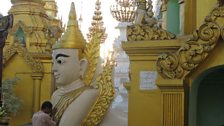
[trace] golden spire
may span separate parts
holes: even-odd
[[[82,49],[84,49],[85,44],[85,40],[79,28],[77,18],[76,20],[76,15],[74,2],[72,2],[71,5],[69,16],[69,20],[67,26],[67,28],[64,34],[58,42],[57,42],[53,45],[53,49],[64,48]]]
[[[91,41],[92,38],[94,34],[99,33],[101,34],[101,43],[105,42],[106,37],[107,39],[107,34],[105,32],[106,28],[104,27],[103,26],[104,22],[102,21],[103,17],[102,17],[100,9],[101,7],[101,2],[98,0],[96,0],[95,7],[94,16],[92,17],[93,21],[91,23],[91,27],[89,29],[89,33],[87,35],[89,41]]]

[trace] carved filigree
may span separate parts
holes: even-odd
[[[103,118],[111,104],[114,97],[115,93],[112,81],[112,73],[114,64],[109,61],[104,68],[103,72],[101,74],[97,79],[97,85],[99,88],[99,96],[98,96],[96,101],[91,109],[91,110],[88,114],[88,115],[84,120],[82,126],[96,126],[100,124],[103,119]]]
[[[175,35],[163,29],[157,27],[153,27],[149,25],[131,25],[133,26],[128,26],[127,29],[127,37],[128,41],[134,41],[151,40],[160,40],[171,39],[175,38]]]
[[[177,55],[174,53],[169,53],[171,54],[166,54],[160,55],[157,62],[157,66],[159,65],[161,67],[157,67],[157,70],[160,74],[162,72],[165,74],[161,74],[161,76],[171,78],[177,78],[175,77],[179,78],[182,75],[184,71],[183,72],[183,68],[179,67],[179,62],[175,62],[178,61],[178,55]]]
[[[38,73],[42,73],[43,71],[43,67],[42,63],[38,60],[35,60],[32,56],[28,51],[27,49],[21,46],[18,42],[14,42],[9,48],[4,51],[3,56],[3,64],[6,65],[10,58],[17,53],[18,53],[18,55],[22,57],[28,65],[30,65],[33,72]]]
[[[177,78],[181,78],[195,68],[207,57],[209,52],[213,50],[218,41],[220,37],[220,35],[223,39],[224,37],[223,27],[220,27],[219,22],[216,20],[220,17],[224,17],[224,7],[218,7],[214,9],[213,9],[211,13],[205,18],[205,22],[200,26],[198,30],[196,30],[193,34],[193,38],[183,44],[176,53],[166,54],[164,54],[158,58],[157,63],[157,67],[158,71],[162,77],[172,79]],[[171,68],[170,70],[170,66],[174,66],[176,67],[171,67],[172,69]],[[175,56],[175,60],[173,60],[174,58],[173,57]],[[166,64],[168,61],[168,65]],[[183,72],[178,72],[181,71]]]

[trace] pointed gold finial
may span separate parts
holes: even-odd
[[[72,2],[71,5],[69,16],[69,20],[67,26],[67,28],[64,34],[58,42],[57,42],[53,45],[53,49],[65,48],[78,49],[84,49],[85,45],[85,40],[79,28],[77,19],[76,18],[76,14],[74,2]]]

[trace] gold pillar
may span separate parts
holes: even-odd
[[[158,85],[161,90],[162,96],[162,101],[161,105],[162,109],[162,125],[165,126],[184,126],[184,90],[182,82],[182,80],[163,80],[162,78],[158,77],[157,85]]]
[[[40,107],[40,99],[41,85],[41,81],[43,77],[44,76],[40,73],[34,73],[32,74],[33,84],[33,111],[32,109],[33,113],[39,111]]]

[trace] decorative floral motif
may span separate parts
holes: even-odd
[[[162,77],[170,79],[179,78],[181,78],[195,68],[207,57],[209,52],[213,50],[218,41],[220,37],[224,38],[223,25],[222,27],[219,25],[220,21],[218,23],[217,19],[221,17],[222,19],[224,16],[224,7],[217,7],[205,18],[205,22],[199,27],[199,30],[197,30],[193,33],[193,37],[182,46],[180,48],[176,53],[166,54],[164,54],[158,58],[157,63],[157,67],[158,71]],[[172,67],[169,66],[174,66]]]

